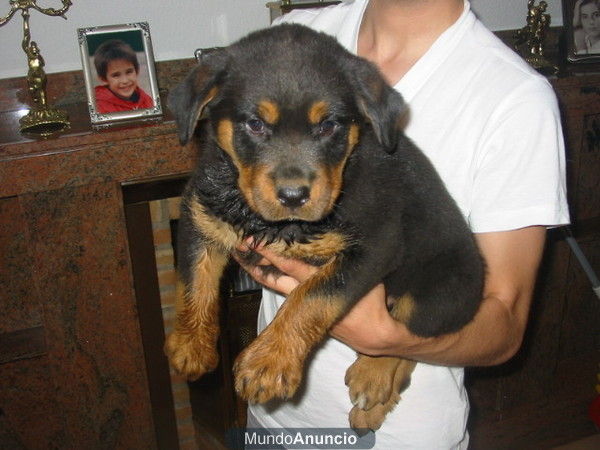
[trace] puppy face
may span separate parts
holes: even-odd
[[[305,91],[297,95],[290,95],[285,99],[273,92],[261,92],[241,97],[232,90],[231,95],[224,99],[214,111],[213,127],[218,145],[232,160],[238,170],[238,186],[249,206],[265,219],[271,221],[294,220],[316,221],[328,215],[340,193],[344,166],[359,138],[358,116],[349,105],[330,95],[328,97]]]
[[[258,32],[219,52],[210,55],[170,97],[170,105],[178,120],[181,141],[188,141],[199,117],[206,116],[210,122],[215,143],[231,160],[237,169],[238,187],[251,209],[268,221],[302,220],[318,221],[331,212],[342,190],[344,167],[365,131],[374,133],[386,151],[393,151],[399,115],[403,107],[402,101],[370,64],[349,54],[331,38],[298,25],[285,25]]]

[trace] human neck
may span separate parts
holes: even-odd
[[[364,14],[359,33],[358,42],[358,55],[364,57],[377,65],[390,83],[395,84],[427,51],[439,36],[459,18],[463,11],[463,0],[370,0]]]

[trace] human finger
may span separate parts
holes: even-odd
[[[255,247],[255,251],[261,255],[265,259],[283,273],[301,282],[305,281],[312,276],[318,271],[318,268],[300,260],[296,259],[287,258],[276,253],[262,245]]]
[[[263,258],[268,264],[254,265],[250,265],[244,262],[238,255],[234,254],[233,257],[240,265],[252,278],[265,287],[275,291],[286,296],[300,283],[297,280],[284,274],[276,274],[264,266],[270,265],[267,260]]]

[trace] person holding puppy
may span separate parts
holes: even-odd
[[[468,448],[468,433],[466,429],[469,407],[462,367],[501,364],[518,351],[525,331],[536,275],[543,252],[546,227],[569,223],[566,201],[564,144],[556,98],[549,83],[493,35],[476,18],[466,0],[357,0],[317,10],[295,10],[283,17],[282,22],[297,22],[331,35],[352,52],[376,64],[388,82],[402,94],[408,106],[405,133],[430,158],[471,227],[487,267],[483,302],[474,320],[457,333],[426,339],[410,334],[404,325],[392,319],[386,307],[386,294],[382,284],[376,286],[330,331],[331,335],[309,360],[303,388],[293,399],[248,406],[248,427],[280,428],[285,427],[331,428],[348,426],[348,412],[352,407],[344,381],[345,370],[354,362],[357,353],[400,356],[418,361],[409,387],[401,393],[401,400],[376,433],[376,448]],[[269,324],[291,290],[318,270],[302,262],[279,257],[259,247],[263,265],[273,264],[286,274],[277,278],[257,268],[246,268],[265,287],[258,318],[259,332]]]

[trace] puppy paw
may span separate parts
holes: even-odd
[[[370,429],[374,431],[378,430],[381,426],[385,419],[387,414],[393,409],[399,399],[397,395],[397,399],[391,398],[384,404],[378,404],[367,411],[356,406],[349,412],[349,422],[351,427],[356,430],[361,429]]]
[[[217,367],[219,359],[215,344],[208,344],[200,339],[200,337],[194,335],[179,333],[176,331],[167,337],[165,345],[165,351],[174,370],[180,375],[185,377],[190,381],[198,378],[205,373],[213,370]]]
[[[354,406],[349,415],[350,426],[356,429],[367,428],[374,430],[379,429],[387,414],[392,411],[400,399],[400,392],[409,384],[411,375],[416,362],[394,357],[371,357],[364,355],[359,355],[357,359],[347,370],[345,380],[348,387],[350,398]]]
[[[292,397],[299,386],[302,376],[302,362],[297,360],[292,354],[279,350],[272,345],[262,344],[259,338],[239,355],[234,365],[235,379],[235,388],[239,396],[252,403],[263,403],[275,398],[287,399]]]
[[[394,376],[400,360],[398,358],[384,357],[380,357],[376,358],[363,355],[359,355],[357,359],[347,370],[345,377],[345,382],[349,389],[350,399],[353,405],[363,410],[368,410],[372,408],[376,405],[386,403],[389,399],[392,393],[394,384]]]

